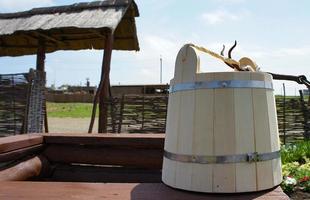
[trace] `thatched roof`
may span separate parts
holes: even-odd
[[[0,56],[16,56],[36,54],[38,46],[38,39],[43,38],[46,42],[46,52],[53,52],[59,50],[104,49],[105,36],[108,31],[114,32],[114,44],[113,49],[120,50],[139,50],[139,46],[137,36],[135,22],[135,17],[139,17],[139,12],[137,6],[133,0],[107,0],[87,3],[81,3],[65,6],[38,8],[23,12],[0,14]]]

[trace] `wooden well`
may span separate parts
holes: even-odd
[[[282,180],[280,152],[275,102],[272,83],[272,75],[260,72],[234,72],[200,73],[200,67],[199,58],[195,49],[189,45],[185,45],[180,51],[177,57],[174,78],[171,82],[168,110],[164,159],[162,177],[163,182],[171,187],[193,191],[219,193],[228,193],[258,191],[271,188],[280,184]]]

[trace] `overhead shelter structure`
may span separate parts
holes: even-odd
[[[139,16],[138,8],[134,0],[108,0],[85,3],[79,3],[67,6],[36,8],[28,11],[13,13],[8,13],[0,14],[0,57],[9,56],[37,55],[36,69],[44,73],[45,69],[44,65],[46,53],[51,53],[60,50],[74,50],[95,49],[99,50],[104,49],[101,78],[98,90],[94,100],[93,116],[95,116],[97,100],[99,103],[99,125],[98,132],[102,133],[106,132],[107,126],[107,106],[104,102],[109,97],[110,77],[109,79],[112,50],[130,50],[139,51],[139,46],[135,22],[135,17]],[[89,133],[92,130],[93,120],[90,126]]]

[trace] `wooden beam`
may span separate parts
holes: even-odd
[[[98,124],[99,122],[98,129],[98,133],[106,133],[107,131],[107,127],[108,109],[108,105],[104,102],[107,101],[109,97],[110,77],[110,69],[112,52],[113,48],[114,36],[112,32],[108,34],[106,39],[105,44],[104,56],[102,66],[102,73],[101,75],[102,87],[98,89],[100,89],[99,94],[99,117]]]
[[[82,43],[82,41],[97,40],[102,40],[102,36],[97,35],[97,37],[95,36],[90,37],[81,39],[82,38],[70,39],[66,39],[67,42],[77,42],[81,41]],[[119,40],[126,40],[135,39],[132,37],[114,37],[114,41]]]
[[[45,144],[49,145],[50,144],[76,145],[82,144],[89,146],[100,146],[115,147],[113,148],[119,147],[123,147],[151,149],[164,149],[164,134],[122,134],[118,135],[114,134],[94,134],[90,135],[80,134],[57,134],[43,134]]]
[[[5,162],[14,161],[18,160],[23,159],[27,156],[36,154],[43,150],[43,146],[45,145],[40,144],[38,145],[32,146],[20,149],[19,149],[12,151],[4,153],[0,153],[0,161],[1,163]]]
[[[20,34],[20,36],[27,38],[33,41],[37,41],[39,38],[37,36],[29,35],[31,34],[27,34],[23,33],[25,34]],[[29,42],[29,41],[28,40],[28,42]]]
[[[71,164],[74,163],[84,164],[101,165],[108,165],[128,167],[133,167],[143,169],[162,169],[163,153],[163,149],[148,149],[126,148],[100,147],[83,145],[48,145],[42,154],[51,162]]]
[[[33,135],[35,134],[30,135],[26,134],[25,135],[21,135],[13,136],[8,137],[0,138],[0,153],[4,153],[16,150],[23,148],[32,147],[30,146],[38,145],[43,143],[43,136],[39,135]]]
[[[89,32],[85,33],[56,33],[54,34],[60,37],[83,37],[91,35],[92,36],[96,35],[96,34],[92,32]]]
[[[28,49],[36,49],[39,47],[35,45],[2,45],[1,44],[0,49],[3,48],[13,48]]]
[[[53,37],[43,33],[36,31],[34,31],[35,34],[42,38],[45,38],[46,40],[53,41],[55,43],[59,43],[63,45],[66,45],[66,43]]]
[[[43,38],[39,38],[38,43],[37,51],[37,55],[36,70],[43,72],[45,72],[45,57],[46,59],[45,50],[46,52],[45,40]]]
[[[100,37],[105,39],[106,37],[106,35],[101,33],[100,31],[96,30],[90,30],[92,33]]]

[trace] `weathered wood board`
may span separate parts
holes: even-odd
[[[16,150],[19,149],[28,147],[41,144],[43,143],[43,138],[41,135],[37,134],[27,134],[25,135],[21,135],[13,136],[2,138],[0,140],[0,153],[3,153]]]
[[[146,183],[142,184],[136,183],[131,184],[121,183],[108,184],[96,183],[83,183],[39,182],[0,182],[0,199],[19,200],[52,200],[56,199],[61,200],[65,200],[69,199],[74,200],[95,200],[99,199],[122,200],[159,200],[157,199],[166,200],[211,200],[220,199],[224,200],[228,199],[235,200],[248,200],[252,199],[263,200],[290,200],[283,192],[280,187],[274,189],[269,191],[239,194],[229,194],[221,195],[187,192],[170,188],[160,183],[150,184]]]

